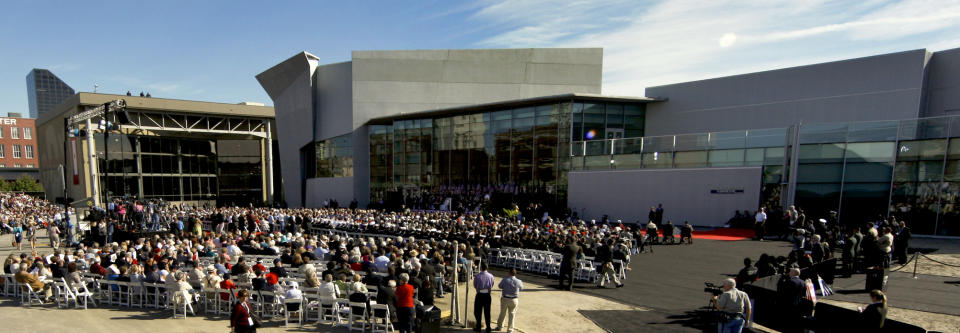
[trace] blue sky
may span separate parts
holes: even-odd
[[[25,76],[33,68],[48,68],[78,91],[92,91],[95,83],[103,93],[146,92],[158,97],[228,102],[253,101],[273,104],[253,76],[304,49],[318,56],[322,63],[348,61],[352,50],[397,49],[563,47],[604,47],[604,94],[642,96],[643,87],[921,48],[933,51],[960,47],[960,0],[846,1],[791,0],[739,1],[620,1],[558,1],[518,0],[465,2],[449,1],[45,1],[12,0],[0,6],[0,116],[10,112],[27,113]]]

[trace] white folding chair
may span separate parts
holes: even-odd
[[[119,306],[129,305],[129,297],[127,290],[129,287],[126,282],[118,281],[111,281],[108,283],[109,289],[111,304]]]
[[[71,298],[67,290],[69,289],[64,282],[60,281],[53,282],[54,299],[58,308],[65,308],[69,307],[69,303]]]
[[[337,317],[337,322],[333,327],[342,326],[348,326],[349,324],[350,310],[349,301],[345,299],[337,299],[338,307]]]
[[[338,314],[339,310],[338,307],[338,303],[336,299],[328,297],[319,297],[319,306],[318,310],[320,314],[320,322],[323,322],[331,324],[337,324],[339,318]]]
[[[21,303],[29,307],[36,303],[39,305],[43,305],[43,302],[39,296],[33,289],[29,284],[23,284],[24,288],[23,292],[21,295]]]
[[[395,330],[392,324],[389,306],[385,304],[371,304],[372,315],[371,313],[372,322],[371,329],[373,333],[391,333]]]
[[[3,295],[7,297],[17,297],[17,284],[15,278],[13,274],[3,274],[3,281],[4,285],[3,290]]]
[[[368,315],[366,305],[366,303],[360,302],[349,302],[348,304],[350,311],[348,327],[349,331],[359,330],[360,332],[364,332],[368,325]]]
[[[141,282],[128,282],[127,284],[128,286],[126,295],[127,301],[128,306],[132,307],[143,308],[146,301],[145,290]]]
[[[94,306],[98,306],[95,300],[95,294],[88,289],[85,283],[81,283],[79,287],[77,286],[71,286],[71,291],[78,301],[81,299],[83,300],[83,308],[86,309],[88,308],[88,302],[92,302]],[[79,304],[75,302],[75,307],[79,309]]]
[[[283,303],[283,307],[285,327],[289,326],[289,321],[291,314],[296,314],[298,321],[298,327],[302,327],[304,318],[304,311],[305,305],[303,304],[305,299],[303,298],[297,298],[293,299],[284,299]],[[292,311],[291,308],[295,308]]]
[[[191,314],[195,314],[193,310],[192,306],[188,299],[193,296],[178,290],[167,290],[167,299],[169,300],[171,307],[173,311],[173,318],[176,319],[177,317],[178,310],[182,310],[183,316],[185,320],[187,317],[187,311],[189,310]]]

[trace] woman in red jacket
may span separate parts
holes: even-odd
[[[414,287],[408,283],[409,279],[409,275],[406,273],[402,273],[398,276],[399,282],[395,290],[396,300],[396,306],[399,324],[399,332],[402,333],[406,332],[413,333],[414,316]]]
[[[231,314],[230,326],[233,332],[239,333],[256,332],[256,329],[253,318],[251,314],[251,307],[248,302],[249,296],[249,290],[241,290],[238,294],[238,302],[235,304]]]

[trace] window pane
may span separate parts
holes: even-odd
[[[707,166],[707,151],[685,151],[683,152],[676,152],[675,157],[674,163],[674,167],[679,168],[701,168]]]
[[[859,162],[863,161],[870,162],[874,162],[889,161],[893,160],[895,143],[891,142],[871,142],[869,143],[848,143],[846,149],[846,157],[847,161]]]
[[[668,152],[663,153],[661,152],[653,152],[651,153],[643,153],[642,156],[643,164],[644,168],[670,168],[672,165],[672,153]]]
[[[833,143],[831,144],[815,144],[801,145],[798,156],[801,163],[817,163],[842,162],[844,150],[844,143]]]
[[[725,167],[742,166],[744,158],[744,149],[729,149],[727,150],[713,150],[709,152],[709,163],[711,167]]]

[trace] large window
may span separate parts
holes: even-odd
[[[25,150],[25,158],[30,159],[34,158],[34,147],[31,145],[26,145],[24,146]]]
[[[320,141],[316,143],[317,177],[353,177],[353,154],[352,133],[340,136],[325,140]],[[407,158],[417,163],[419,163],[419,154],[412,154]]]
[[[19,131],[18,127],[10,127],[11,136],[10,134],[11,139],[19,139]]]
[[[21,158],[21,146],[19,145],[12,145],[12,147],[13,155],[12,153],[13,158]]]
[[[23,128],[23,138],[26,139],[32,139],[32,128],[26,127],[27,128]]]
[[[5,158],[5,149],[3,144],[0,144],[0,158]]]

